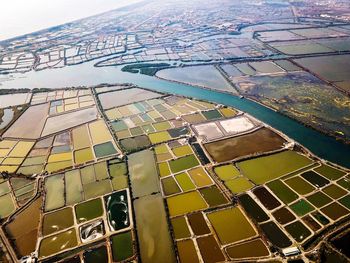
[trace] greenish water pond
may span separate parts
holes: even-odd
[[[111,242],[112,250],[113,260],[117,262],[125,260],[133,256],[134,255],[134,251],[132,234],[131,230],[127,232],[115,235],[110,238]]]
[[[194,155],[187,155],[189,156],[182,157],[178,159],[170,161],[169,164],[170,168],[173,173],[177,173],[182,171],[188,169],[192,168],[198,165],[199,165],[199,163],[197,159]]]
[[[77,219],[79,223],[82,222],[88,221],[95,218],[99,217],[103,215],[103,211],[102,202],[100,198],[99,198],[92,200],[79,204],[75,206],[76,219]]]

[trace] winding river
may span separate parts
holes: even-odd
[[[188,85],[170,82],[139,74],[134,74],[122,72],[119,67],[93,67],[94,62],[90,62],[83,64],[56,69],[47,70],[36,72],[32,71],[24,74],[14,74],[13,77],[5,76],[0,76],[0,88],[55,88],[77,86],[97,85],[101,83],[132,83],[139,86],[158,91],[186,96],[210,101],[231,106],[248,113],[271,126],[281,131],[293,139],[306,147],[315,154],[322,158],[346,167],[350,168],[350,146],[338,141],[333,138],[312,129],[304,126],[296,121],[267,108],[257,103],[231,95]]]

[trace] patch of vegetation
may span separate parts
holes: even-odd
[[[26,88],[21,88],[23,89],[0,89],[0,95],[16,94],[21,93],[25,93],[30,92],[30,89]]]
[[[167,63],[139,63],[137,64],[132,64],[124,66],[121,70],[124,72],[135,73],[139,73],[150,76],[154,76],[155,75],[157,71],[164,69],[169,68],[171,65]]]

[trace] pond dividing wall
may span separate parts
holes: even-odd
[[[138,234],[138,243],[139,243],[141,259],[143,263],[163,262],[167,262],[171,263],[176,261],[172,240],[168,226],[165,207],[163,199],[160,193],[158,174],[155,164],[154,153],[149,149],[129,155],[128,161],[129,171],[133,198],[137,199],[133,201],[136,221],[136,226]]]

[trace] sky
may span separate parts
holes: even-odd
[[[10,38],[50,27],[93,15],[138,2],[142,0],[1,0],[0,7],[0,40],[4,40]]]

